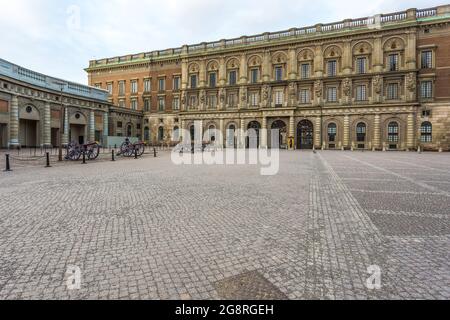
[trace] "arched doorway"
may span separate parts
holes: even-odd
[[[228,127],[226,134],[227,135],[226,142],[226,147],[229,148],[235,148],[236,146],[236,127],[234,124],[230,124]]]
[[[308,120],[303,120],[298,124],[297,131],[297,148],[300,149],[312,149],[313,147],[313,141],[314,133],[313,124]]]
[[[144,130],[144,141],[147,141],[147,143],[150,139],[150,132],[148,127],[145,127]]]
[[[40,115],[38,110],[35,106],[27,105],[29,106],[19,108],[19,142],[22,147],[37,147],[40,143],[39,139],[40,135]]]
[[[164,129],[163,127],[159,127],[158,132],[158,140],[159,142],[163,142],[164,138]]]
[[[337,127],[336,123],[329,123],[327,128],[327,132],[328,140],[329,146],[328,144],[329,149],[333,149],[336,148],[336,141],[337,131]]]
[[[256,121],[251,121],[253,122],[250,122],[247,128],[248,129],[248,133],[246,139],[246,148],[251,148],[249,147],[256,148],[254,147],[259,148],[260,135],[260,131],[261,127],[260,123]]]
[[[397,145],[399,142],[399,126],[397,122],[393,121],[394,122],[390,122],[388,126],[388,139],[389,149],[397,149]]]
[[[191,125],[190,128],[190,142],[193,143],[194,143],[195,139],[195,125]]]
[[[175,126],[173,130],[173,142],[179,142],[180,138],[180,134],[179,127],[177,126]]]
[[[127,137],[132,137],[132,126],[133,125],[129,124],[127,126]]]
[[[356,131],[357,145],[358,149],[364,149],[365,147],[366,135],[367,131],[367,127],[365,123],[361,122],[357,124]]]
[[[274,135],[271,131],[271,147],[278,143],[279,144],[279,148],[285,148],[287,143],[286,139],[287,131],[287,126],[285,122],[281,120],[274,121],[271,127],[272,130],[279,130],[279,132],[278,137],[274,136]]]

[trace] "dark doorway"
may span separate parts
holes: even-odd
[[[271,133],[271,147],[273,147],[277,140],[278,138],[279,148],[286,148],[287,140],[286,142],[287,126],[285,122],[281,120],[278,120],[274,122],[273,123],[271,127],[272,130],[279,130],[279,132],[278,137],[274,136],[272,132]]]
[[[259,148],[260,144],[260,131],[261,127],[258,121],[253,121],[249,123],[248,128],[248,133],[246,139],[246,148],[254,147]]]
[[[297,148],[300,149],[312,149],[313,147],[313,138],[314,134],[313,125],[310,121],[306,120],[302,120],[298,125],[297,130]]]

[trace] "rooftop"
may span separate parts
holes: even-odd
[[[60,79],[39,73],[22,67],[2,59],[0,59],[0,75],[42,88],[54,91],[61,92],[61,88],[63,93],[100,101],[107,102],[109,94],[107,91],[84,85]]]
[[[436,7],[424,9],[409,9],[404,11],[355,19],[348,19],[338,22],[323,24],[318,24],[314,26],[299,28],[290,28],[292,29],[276,32],[268,32],[256,35],[248,36],[243,36],[238,38],[228,39],[191,45],[185,45],[181,47],[122,56],[89,61],[91,62],[87,71],[99,68],[132,63],[147,62],[155,60],[180,57],[185,54],[206,52],[228,48],[274,42],[290,39],[301,39],[325,34],[329,34],[356,30],[373,29],[387,25],[398,24],[408,22],[420,22],[441,17],[450,17],[450,4]]]

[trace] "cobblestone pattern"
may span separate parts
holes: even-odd
[[[50,169],[27,167],[8,173],[0,173],[0,299],[220,299],[216,283],[256,270],[264,279],[270,283],[289,299],[332,299],[427,298],[450,299],[449,218],[450,154],[330,152],[281,152],[280,174],[272,177],[261,177],[257,166],[173,166],[169,154],[162,152],[155,158],[148,156],[138,160],[108,161],[54,166]],[[79,266],[82,272],[82,290],[67,290],[65,273],[69,265]],[[366,288],[367,267],[376,264],[382,268],[382,289],[373,291]]]

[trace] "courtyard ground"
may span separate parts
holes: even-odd
[[[284,152],[280,153],[280,173],[274,176],[261,176],[258,166],[174,166],[170,160],[170,152],[160,152],[157,158],[147,154],[139,160],[131,159],[109,162],[106,154],[103,160],[82,165],[78,163],[55,164],[52,168],[45,168],[40,164],[13,162],[13,172],[0,172],[0,299],[342,299],[450,299],[450,153],[443,153],[322,151],[316,152]],[[81,269],[81,290],[68,290],[66,285],[67,267],[73,265]],[[381,269],[381,289],[370,290],[366,286],[367,268],[374,265]],[[3,155],[0,164],[4,168]]]

